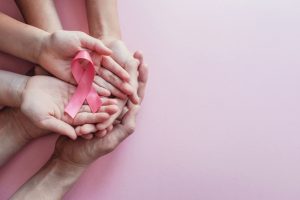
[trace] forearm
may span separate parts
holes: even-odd
[[[0,105],[3,105],[13,107],[18,107],[21,105],[22,97],[22,92],[26,86],[27,80],[28,82],[28,77],[23,75],[21,75],[14,73],[0,70],[0,82],[1,80],[0,89]]]
[[[35,63],[37,64],[40,53],[44,39],[50,34],[32,26],[27,25],[12,18],[0,12],[0,50],[13,55]]]
[[[1,145],[0,154],[0,166],[1,166],[8,161],[7,160],[17,152],[25,145],[26,145],[29,140],[25,136],[25,134],[23,134],[24,129],[23,128],[16,119],[15,116],[15,110],[11,108],[5,108],[4,110],[0,112],[0,147]]]
[[[85,168],[83,167],[73,165],[64,161],[59,160],[55,158],[51,158],[44,166],[12,196],[11,199],[20,199],[24,200],[29,199],[61,199],[64,195],[77,180],[83,172]]]
[[[87,13],[88,21],[89,25],[90,33],[94,37],[102,39],[104,37],[112,37],[116,39],[121,39],[121,32],[119,22],[117,6],[117,0],[88,0],[86,1]]]
[[[16,4],[17,4],[26,22],[27,23],[31,25],[51,33],[58,30],[62,30],[63,29],[58,15],[53,0],[16,0]]]

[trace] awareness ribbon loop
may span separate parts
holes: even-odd
[[[71,99],[65,109],[65,113],[66,111],[73,119],[80,109],[86,99],[88,104],[91,109],[93,113],[97,112],[101,105],[102,104],[99,96],[96,91],[92,86],[93,81],[95,74],[95,69],[89,53],[84,50],[80,50],[72,60],[71,69],[74,78],[78,85]]]

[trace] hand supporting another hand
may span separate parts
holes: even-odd
[[[63,196],[76,181],[89,164],[98,158],[112,151],[125,139],[132,134],[135,128],[135,121],[137,113],[139,109],[139,105],[129,104],[129,109],[121,119],[107,135],[101,138],[96,137],[90,140],[86,140],[81,137],[74,141],[64,136],[59,137],[56,143],[55,150],[51,158],[42,169],[38,172],[17,191],[10,199],[24,199],[41,198],[45,197],[53,199],[61,199]],[[145,64],[139,67],[139,84],[138,91],[139,97],[142,101],[144,94],[148,76],[148,70]]]
[[[130,100],[127,104],[127,100],[123,100],[118,98],[116,98],[116,105],[119,107],[118,112],[110,116],[110,118],[103,122],[99,123],[95,126],[94,124],[86,124],[82,126],[78,126],[76,129],[77,135],[81,135],[87,139],[91,139],[93,136],[92,132],[93,132],[97,135],[95,136],[101,137],[105,135],[106,133],[110,131],[115,120],[124,112],[124,108],[128,105],[132,105],[131,101]],[[145,84],[147,76],[148,76],[147,67],[145,63],[144,64],[143,55],[139,52],[138,51],[134,54],[134,58],[137,59],[140,64],[138,67],[137,74],[139,74],[138,81],[138,87],[137,91],[139,98],[143,98],[144,96],[145,95],[141,92],[143,91],[140,86]]]
[[[82,165],[86,165],[90,163],[99,157],[104,155],[110,152],[114,149],[126,138],[134,131],[135,127],[135,120],[137,112],[139,109],[139,105],[128,103],[128,111],[118,120],[119,122],[114,125],[113,129],[109,132],[103,137],[95,137],[90,140],[85,140],[79,137],[77,140],[73,141],[66,137],[62,136],[58,139],[55,150],[54,154],[54,158],[73,164],[81,166]],[[139,66],[139,71],[138,94],[141,101],[143,100],[148,77],[148,67],[144,64]]]
[[[68,136],[73,139],[77,137],[74,126],[82,125],[88,123],[100,123],[108,119],[110,115],[118,111],[118,108],[114,105],[116,101],[109,99],[102,98],[103,105],[97,113],[91,113],[89,106],[83,105],[81,109],[74,119],[73,119],[64,112],[64,108],[75,91],[75,87],[72,85],[52,77],[44,76],[36,76],[29,78],[22,94],[22,101],[20,107],[23,113],[37,126],[44,129]]]
[[[46,36],[43,40],[41,47],[40,53],[37,59],[38,64],[55,76],[63,80],[71,83],[75,83],[71,71],[71,66],[72,60],[77,53],[81,50],[85,49],[91,51],[100,55],[110,55],[111,51],[100,41],[82,32],[76,31],[62,31],[60,30]]]

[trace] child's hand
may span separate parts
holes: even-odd
[[[91,56],[94,63],[96,72],[97,74],[94,79],[94,84],[100,87],[106,88],[106,89],[110,91],[110,94],[118,98],[122,99],[126,99],[134,93],[134,88],[129,84],[130,78],[130,76],[128,72],[121,66],[109,56],[99,56],[99,54],[93,53],[91,53]]]
[[[139,58],[135,58],[132,54],[128,49],[123,41],[117,39],[111,38],[102,38],[103,43],[112,50],[112,56],[111,54],[112,59],[128,72],[130,76],[129,83],[133,88],[133,94],[129,95],[129,99],[135,104],[139,104],[139,98],[137,93],[138,85],[138,67],[141,63]],[[140,54],[142,53],[138,52],[134,54],[138,54],[141,58],[143,56]]]
[[[118,118],[126,105],[127,104],[132,104],[132,99],[137,99],[135,100],[141,101],[144,95],[143,93],[144,89],[141,89],[147,80],[148,74],[148,69],[145,63],[144,64],[144,59],[142,53],[138,51],[136,51],[133,56],[136,61],[137,62],[129,61],[132,65],[124,65],[128,68],[132,75],[131,79],[133,80],[132,82],[137,91],[134,93],[137,93],[137,97],[135,97],[131,96],[130,101],[127,103],[127,100],[117,99],[116,105],[118,106],[119,110],[120,111],[110,116],[110,118],[104,122],[98,123],[97,126],[97,130],[101,131],[100,132],[100,135],[105,135],[105,129],[112,125],[114,121]],[[126,54],[124,49],[123,53],[119,53],[117,57],[115,57],[119,59],[119,62],[123,61],[124,63],[126,59],[123,55]],[[135,67],[135,63],[139,63],[139,65]],[[137,80],[135,82],[135,76],[138,76]],[[125,46],[120,45],[120,48],[123,48]],[[128,59],[130,60],[130,56]],[[136,71],[133,70],[135,69]]]
[[[119,108],[117,112],[113,114],[112,112],[111,115],[106,121],[96,124],[85,124],[81,126],[76,127],[76,133],[87,139],[92,139],[95,134],[98,137],[102,137],[104,136],[111,131],[116,124],[120,123],[120,120],[124,115],[130,108],[134,107],[134,104],[130,101],[127,102],[127,104],[125,100],[115,99],[114,105],[115,105]],[[138,86],[137,93],[140,100],[139,103],[140,105],[145,95],[145,90],[148,79],[148,68],[146,64],[144,63],[143,56],[140,52],[136,52],[134,55],[135,59],[138,59],[140,64],[138,68]],[[120,110],[121,107],[124,110]]]
[[[57,31],[53,33],[44,37],[41,47],[40,53],[38,57],[38,64],[44,68],[49,72],[55,76],[63,80],[71,83],[75,83],[71,73],[71,63],[74,56],[81,50],[86,49],[92,51],[101,55],[110,55],[111,51],[99,40],[92,37],[82,32],[76,31]]]
[[[118,111],[115,105],[111,105],[112,101],[106,102],[103,99],[104,104],[98,113],[92,113],[87,105],[83,105],[81,109],[74,119],[64,113],[64,108],[69,101],[76,89],[74,86],[52,77],[44,76],[34,76],[29,79],[22,94],[21,110],[35,125],[41,128],[61,134],[66,135],[75,140],[77,136],[73,126],[82,125],[88,123],[99,123],[108,119],[110,115],[106,111],[113,113]]]

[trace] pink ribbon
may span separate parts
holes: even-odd
[[[92,86],[93,81],[95,74],[95,69],[89,53],[84,50],[80,50],[73,59],[71,66],[72,74],[78,85],[74,94],[65,109],[65,112],[69,114],[73,119],[78,112],[86,99],[93,113],[97,112],[101,105],[102,104],[99,96],[96,91]]]

